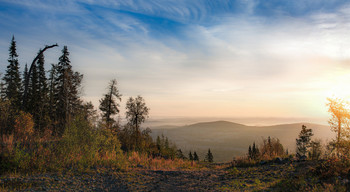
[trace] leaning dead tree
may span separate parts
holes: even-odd
[[[39,59],[40,55],[41,55],[48,49],[58,46],[57,42],[56,44],[48,46],[47,44],[44,49],[40,50],[39,52],[32,62],[32,63],[29,69],[27,76],[25,78],[25,85],[23,97],[22,107],[23,109],[25,105],[26,107],[27,101],[28,92],[29,80],[30,76],[32,71],[32,69],[38,59]]]

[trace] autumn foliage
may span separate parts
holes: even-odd
[[[18,114],[15,119],[14,132],[14,137],[16,141],[19,141],[24,142],[30,140],[34,133],[34,123],[32,115],[28,113],[21,111]]]

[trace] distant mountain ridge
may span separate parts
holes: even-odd
[[[225,121],[221,120],[223,121],[219,121],[203,122],[197,123],[189,125],[183,126],[184,127],[206,127],[211,126],[220,127],[237,126],[241,126],[246,127],[246,125],[241,124],[228,121]]]
[[[190,150],[194,150],[198,153],[200,157],[204,158],[206,151],[210,148],[214,155],[214,157],[217,162],[230,161],[235,156],[245,155],[247,152],[248,146],[255,141],[258,145],[262,141],[262,137],[266,138],[269,136],[279,138],[284,147],[290,151],[295,151],[295,141],[303,124],[309,128],[313,129],[314,135],[313,139],[318,138],[324,141],[329,140],[335,137],[335,133],[330,130],[329,126],[310,123],[301,123],[283,124],[267,126],[249,126],[228,121],[212,121],[210,122],[202,122],[188,125],[162,129],[162,126],[157,126],[157,128],[152,128],[152,137],[155,138],[159,135],[163,135],[168,137],[172,141],[187,154]]]
[[[268,125],[260,126],[254,126],[246,125],[238,123],[222,120],[219,121],[213,121],[194,123],[189,125],[179,126],[178,127],[178,128],[183,127],[194,127],[213,126],[217,127],[224,126],[233,126],[250,127],[278,127],[282,126],[299,125],[306,125],[327,127],[329,126],[319,124],[303,122],[297,123],[279,124]],[[162,126],[157,126],[160,127]],[[233,127],[235,128],[237,127]]]

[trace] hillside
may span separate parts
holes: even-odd
[[[279,138],[284,147],[290,151],[295,151],[295,141],[301,129],[302,124],[313,130],[314,134],[313,139],[320,139],[324,142],[334,137],[334,133],[330,130],[329,126],[315,124],[305,123],[284,124],[269,126],[248,126],[226,121],[215,121],[213,122],[206,122],[177,127],[170,129],[167,127],[163,128],[158,125],[156,129],[151,127],[152,131],[151,135],[154,139],[159,135],[164,134],[187,154],[191,150],[196,150],[202,160],[203,159],[208,148],[211,148],[216,162],[230,161],[235,156],[243,155],[247,152],[248,146],[254,142],[260,143],[262,141],[262,137],[267,137],[269,136]]]

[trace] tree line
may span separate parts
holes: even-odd
[[[43,50],[39,50],[38,54],[31,66],[25,65],[23,72],[20,71],[16,42],[13,35],[10,45],[8,63],[7,67],[0,84],[0,105],[1,115],[0,120],[1,136],[16,134],[15,128],[17,123],[22,120],[21,114],[33,120],[33,132],[37,135],[41,136],[48,133],[57,138],[61,138],[67,128],[77,116],[83,116],[85,120],[89,121],[92,126],[105,128],[120,132],[121,127],[120,123],[115,120],[113,116],[119,113],[120,104],[116,101],[121,101],[121,95],[118,90],[116,79],[112,80],[108,87],[108,91],[100,101],[100,109],[102,113],[102,119],[96,123],[97,112],[91,102],[84,102],[80,97],[83,75],[73,69],[70,59],[70,54],[67,46],[64,46],[58,59],[57,64],[51,64],[48,74],[45,68],[45,59]],[[126,104],[126,118],[129,122],[123,127],[124,134],[118,135],[122,138],[127,133],[132,132],[132,143],[124,143],[124,147],[127,149],[137,150],[145,136],[147,132],[142,133],[140,130],[140,124],[144,122],[148,116],[149,109],[146,105],[145,101],[140,95],[135,98],[130,97]],[[20,128],[25,130],[25,127]]]
[[[95,163],[105,159],[123,159],[122,151],[126,154],[133,152],[143,153],[153,157],[169,159],[187,159],[179,148],[166,137],[159,137],[154,141],[150,135],[150,128],[143,129],[141,126],[149,116],[150,109],[142,96],[130,97],[126,100],[125,124],[121,124],[120,119],[116,118],[120,112],[120,104],[122,100],[122,95],[118,89],[118,83],[116,79],[112,79],[108,85],[105,93],[99,101],[100,115],[91,102],[85,102],[80,98],[83,75],[74,69],[70,60],[70,54],[67,46],[63,46],[61,53],[56,64],[51,64],[49,70],[45,70],[45,51],[58,45],[47,46],[40,50],[30,66],[26,64],[21,72],[15,38],[12,37],[9,49],[8,65],[0,80],[0,112],[1,156],[3,161],[0,169],[8,169],[21,167],[20,164],[27,164],[35,159],[45,158],[41,162],[52,165],[61,158],[63,165],[69,165],[75,162],[86,162]],[[63,155],[66,153],[76,154],[76,158]],[[36,167],[44,167],[48,165],[36,165]],[[26,158],[17,156],[26,154]],[[40,153],[47,153],[46,158]],[[210,152],[209,161],[213,159]],[[46,146],[48,153],[45,148],[37,146]],[[21,159],[17,162],[13,162],[17,159]]]
[[[209,148],[203,160],[205,161],[203,162],[207,162],[211,163],[214,162],[214,157],[210,149],[211,148]],[[193,156],[191,150],[188,155],[188,159],[192,161],[196,161],[199,162],[200,160],[200,159],[196,151],[193,152]]]
[[[327,101],[328,112],[330,113],[331,117],[328,122],[332,131],[336,133],[336,136],[323,147],[320,139],[311,139],[314,135],[313,130],[302,124],[301,130],[296,141],[296,148],[295,155],[297,159],[306,159],[317,160],[322,158],[334,158],[339,159],[343,161],[348,161],[350,154],[350,108],[348,102],[340,98],[327,98],[328,102]],[[288,150],[284,151],[283,146],[277,138],[268,137],[267,140],[263,138],[263,142],[258,146],[254,141],[253,145],[249,145],[247,156],[250,159],[254,160],[269,159],[289,155]]]
[[[36,134],[43,135],[45,131],[51,131],[52,135],[60,137],[69,123],[71,122],[74,116],[81,112],[86,108],[92,111],[91,103],[84,103],[80,98],[79,94],[83,75],[73,70],[69,57],[69,52],[67,46],[63,46],[62,54],[59,58],[57,64],[52,64],[49,73],[49,77],[47,77],[45,69],[45,59],[42,50],[39,50],[38,56],[34,63],[30,66],[29,71],[26,64],[21,78],[20,66],[19,66],[16,42],[14,37],[12,37],[9,53],[8,64],[6,71],[2,79],[0,93],[2,105],[2,116],[0,121],[1,125],[1,135],[7,135],[14,134],[14,124],[18,119],[18,114],[23,113],[30,115],[34,122],[34,130]]]

